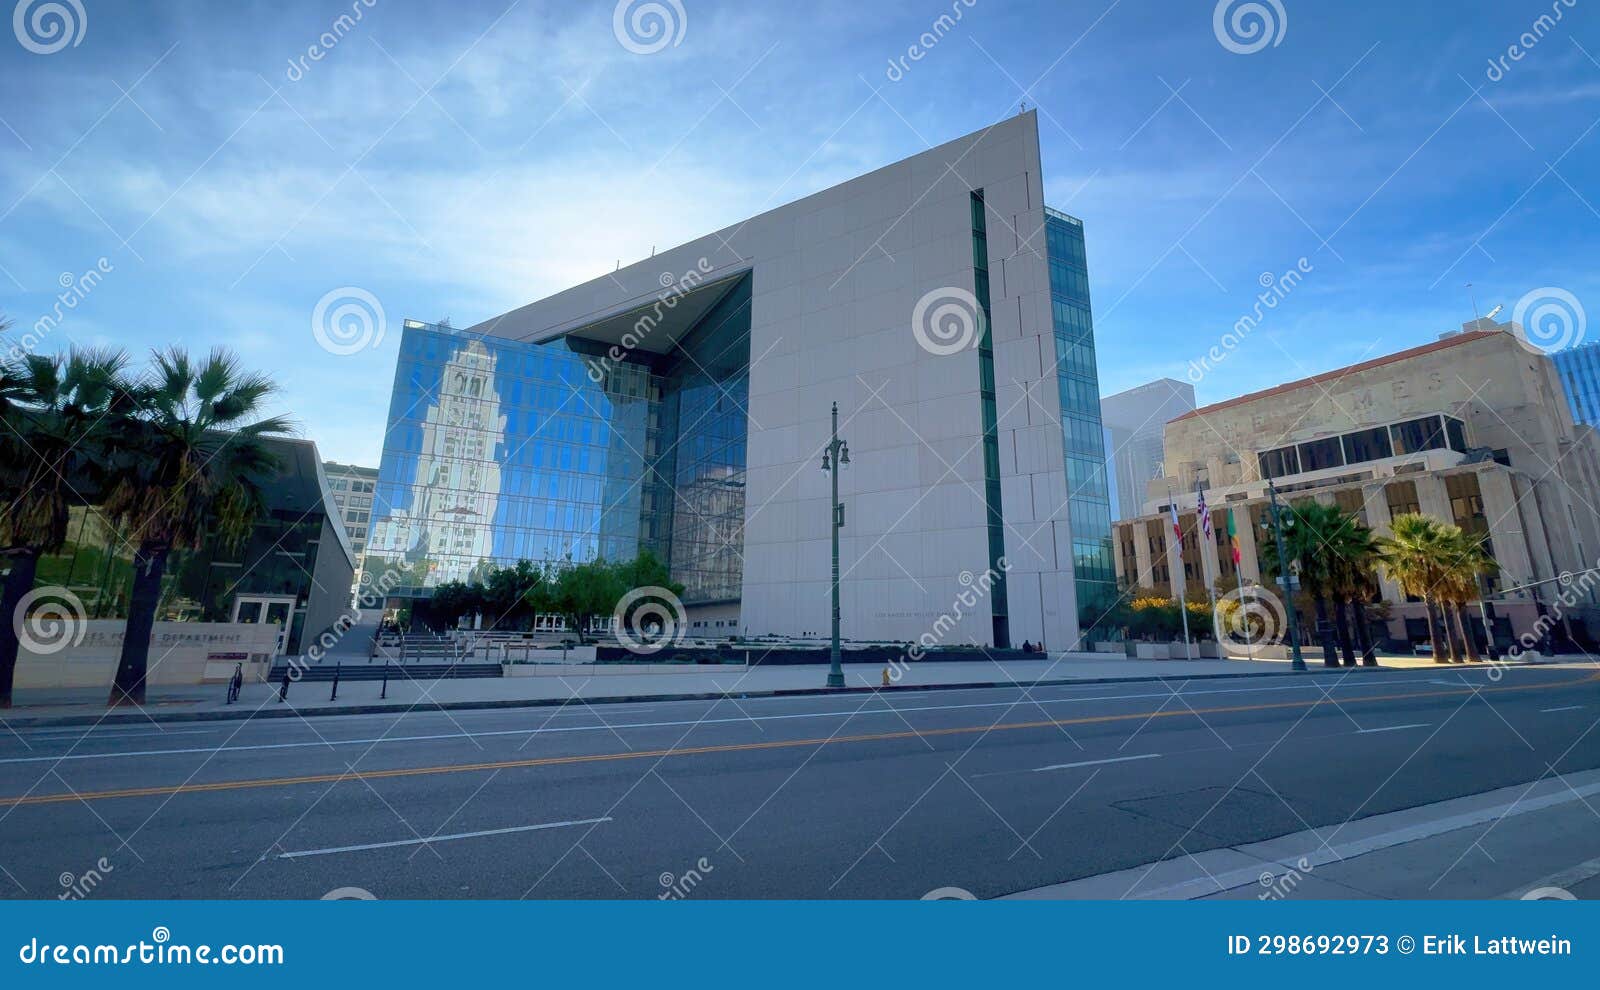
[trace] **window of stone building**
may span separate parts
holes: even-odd
[[[1390,428],[1396,454],[1405,454],[1434,449],[1442,449],[1447,445],[1441,417],[1432,416],[1412,420],[1391,426]]]
[[[1344,460],[1340,440],[1337,436],[1320,440],[1311,441],[1298,445],[1299,462],[1303,471],[1312,471],[1343,466]]]
[[[1353,464],[1391,457],[1394,452],[1388,428],[1380,427],[1372,429],[1351,432],[1342,437],[1346,462]]]
[[[1417,495],[1415,483],[1410,481],[1398,481],[1386,486],[1385,491],[1391,518],[1400,514],[1420,512],[1420,502]]]

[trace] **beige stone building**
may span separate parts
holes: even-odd
[[[1534,628],[1539,616],[1559,604],[1579,635],[1597,605],[1593,569],[1600,566],[1600,441],[1591,427],[1575,425],[1551,358],[1523,341],[1520,326],[1480,321],[1438,341],[1195,410],[1167,423],[1164,434],[1166,476],[1149,484],[1142,517],[1115,524],[1117,578],[1123,586],[1203,597],[1207,574],[1221,590],[1263,581],[1259,542],[1267,537],[1267,480],[1270,476],[1284,503],[1309,498],[1353,510],[1380,535],[1395,514],[1420,511],[1485,535],[1500,570],[1485,592],[1501,647]],[[1380,595],[1390,603],[1388,633],[1391,641],[1427,640],[1423,608],[1383,580]],[[1211,511],[1213,538],[1203,540],[1196,513],[1200,487]],[[1227,533],[1229,510],[1233,510],[1242,559],[1235,569]],[[1184,539],[1175,540],[1169,510],[1175,499]]]

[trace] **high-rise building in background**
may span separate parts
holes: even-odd
[[[355,559],[355,580],[359,585],[363,572],[363,559],[371,530],[373,501],[378,475],[378,469],[328,461],[324,461],[323,469],[336,508],[342,519],[343,526]]]
[[[1117,497],[1112,503],[1113,519],[1131,519],[1141,514],[1148,483],[1162,474],[1163,432],[1166,423],[1196,408],[1196,394],[1193,384],[1168,378],[1162,378],[1101,399],[1098,404],[1105,429],[1106,459]]]
[[[557,564],[656,552],[682,586],[688,621],[700,634],[821,635],[830,625],[830,478],[819,469],[835,402],[851,458],[840,474],[842,634],[856,640],[916,641],[934,629],[940,642],[1005,646],[1025,640],[1064,650],[1078,641],[1080,611],[1091,618],[1115,591],[1083,223],[1045,206],[1036,115],[1028,112],[463,330],[405,322],[367,557],[407,574],[395,597],[422,597],[441,582],[523,559]]]
[[[1592,342],[1551,354],[1560,378],[1574,421],[1592,426],[1600,427],[1600,342]]]

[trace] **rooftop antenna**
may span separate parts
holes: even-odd
[[[1479,315],[1478,309],[1473,292],[1473,283],[1469,282],[1465,284],[1473,310],[1475,319],[1475,323],[1481,319]]]
[[[1026,113],[1028,108],[1027,106],[1026,99],[1020,102],[1019,116]]]

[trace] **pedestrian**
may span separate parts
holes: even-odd
[[[286,665],[281,682],[278,701],[282,702],[286,701],[287,692],[291,681],[290,672],[290,668]]]
[[[242,664],[236,664],[236,669],[230,680],[227,695],[227,704],[231,704],[238,700],[242,686]]]

